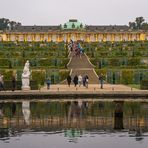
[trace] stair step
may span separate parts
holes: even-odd
[[[98,84],[99,82],[98,78],[94,70],[94,66],[91,63],[86,55],[87,54],[82,55],[81,57],[77,56],[78,57],[74,56],[72,55],[74,54],[70,54],[71,59],[68,65],[67,66],[69,70],[72,70],[71,74],[72,80],[76,74],[77,76],[82,75],[82,77],[86,75],[89,77],[89,84]],[[66,80],[61,83],[63,84],[67,84],[67,81]]]

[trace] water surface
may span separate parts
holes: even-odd
[[[120,148],[130,147],[131,148],[146,148],[148,144],[148,102],[137,102],[110,101],[84,100],[74,101],[76,100],[66,101],[59,100],[53,101],[30,101],[24,100],[26,101],[15,102],[17,101],[0,102],[0,148],[40,148],[83,148],[99,148],[97,147],[105,148],[109,147]]]

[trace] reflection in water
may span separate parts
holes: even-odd
[[[79,106],[77,101],[74,101],[73,103],[72,101],[69,109],[69,118],[79,118],[80,116],[80,110],[81,110],[80,106]]]
[[[76,122],[78,123],[79,122],[80,124],[82,121],[83,123],[82,118],[85,118],[86,113],[88,105],[86,101],[73,101],[70,103],[68,115],[69,122],[73,123]]]
[[[148,103],[142,104],[138,102],[124,102],[118,101],[111,102],[78,100],[76,101],[53,101],[49,102],[39,101],[33,102],[27,101],[17,102],[0,103],[0,142],[7,139],[11,140],[13,135],[14,138],[18,135],[23,135],[31,133],[36,133],[38,136],[38,133],[48,136],[57,135],[63,136],[68,139],[69,142],[79,143],[80,137],[83,138],[89,135],[93,138],[97,136],[107,136],[112,135],[118,132],[122,134],[126,132],[128,133],[127,138],[134,137],[135,141],[145,141],[146,136],[148,131],[148,108],[146,107]]]
[[[114,129],[124,129],[123,124],[123,102],[115,102],[115,106],[114,119]]]
[[[30,101],[23,101],[22,104],[22,111],[24,118],[26,124],[29,125],[30,123]]]
[[[139,126],[136,130],[135,138],[136,136],[136,141],[140,141],[144,139],[143,138],[142,131],[140,127]]]
[[[14,103],[12,103],[12,115],[15,115],[16,111],[16,104]]]
[[[0,117],[4,116],[3,115],[3,105],[4,104],[0,103]]]

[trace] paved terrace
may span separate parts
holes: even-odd
[[[92,98],[97,99],[120,99],[118,100],[125,99],[141,99],[148,100],[148,90],[140,90],[136,89],[126,86],[122,85],[118,85],[104,84],[104,89],[100,89],[100,86],[96,84],[91,84],[87,87],[89,88],[82,87],[84,86],[78,87],[80,86],[75,87],[72,84],[70,88],[66,85],[51,85],[51,87],[48,91],[46,87],[47,86],[45,86],[39,90],[21,91],[14,91],[16,92],[8,91],[1,91],[0,94],[0,100],[13,99],[19,100],[22,99],[88,99]]]

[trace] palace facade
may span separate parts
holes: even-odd
[[[10,29],[5,31],[1,31],[0,34],[0,41],[22,41],[33,42],[31,41],[38,42],[45,41],[49,42],[53,41],[54,42],[60,42],[65,41],[69,42],[72,38],[73,41],[81,40],[87,42],[93,42],[110,41],[114,42],[115,41],[135,41],[133,40],[141,41],[148,40],[148,32],[142,30],[138,30],[140,31],[130,29],[129,26],[124,25],[122,26],[111,25],[109,26],[102,26],[84,25],[76,20],[73,19],[66,23],[62,25],[52,26],[35,26],[37,25],[31,26],[19,26],[14,29]]]

